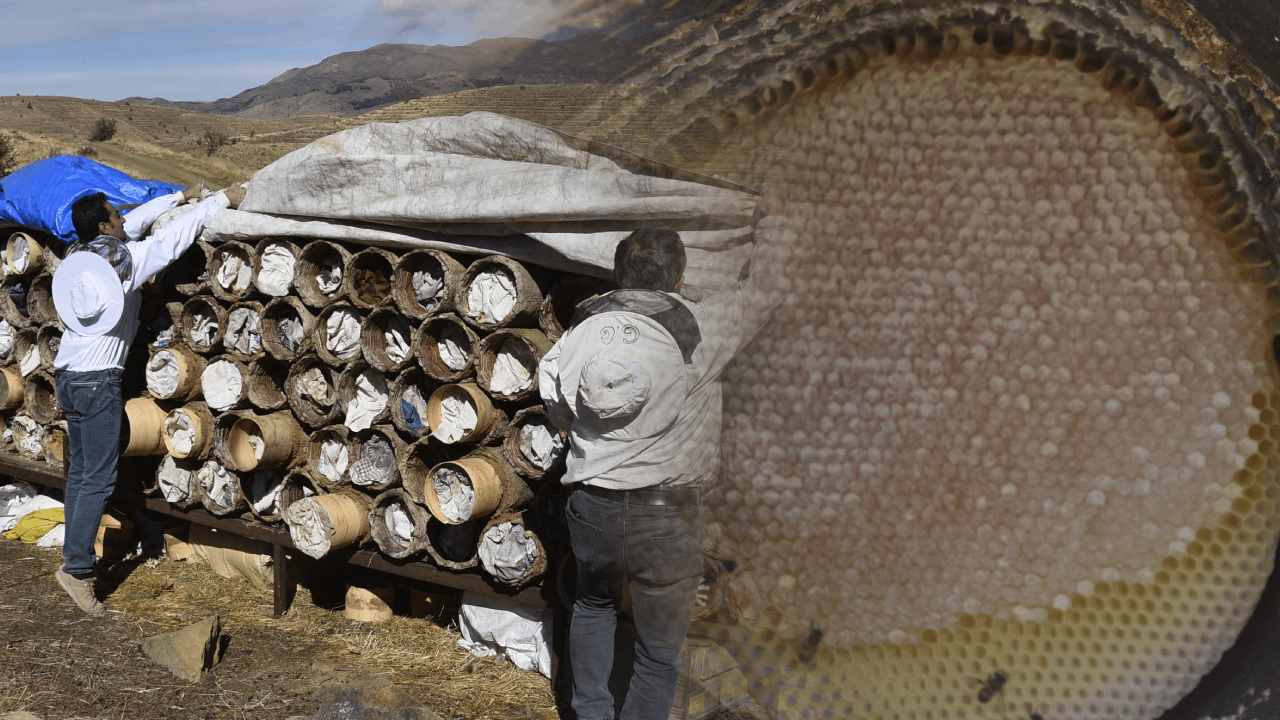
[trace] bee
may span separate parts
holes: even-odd
[[[801,662],[806,664],[812,661],[823,638],[823,631],[816,624],[811,622],[811,628],[809,633],[806,638],[802,641],[798,650],[797,655]]]
[[[984,680],[973,679],[973,682],[983,685],[978,693],[977,698],[980,703],[987,703],[1002,692],[1003,688],[1007,681],[1008,677],[1003,670],[997,670]]]

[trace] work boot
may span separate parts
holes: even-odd
[[[104,611],[104,605],[95,597],[94,586],[92,582],[75,578],[65,573],[60,567],[55,573],[56,580],[81,610],[90,615],[97,615]]]

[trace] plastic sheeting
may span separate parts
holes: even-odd
[[[549,610],[530,606],[501,598],[482,595],[468,591],[463,593],[458,622],[462,638],[458,643],[477,657],[500,656],[524,670],[535,670],[547,678],[551,677],[552,618]]]
[[[283,516],[289,526],[291,538],[298,549],[312,558],[319,559],[323,557],[329,552],[335,529],[324,507],[311,498],[304,498],[293,503],[284,510]]]
[[[227,317],[227,330],[224,337],[224,345],[243,355],[249,356],[258,353],[262,348],[262,342],[259,330],[259,313],[251,307],[240,307],[231,311]]]
[[[564,450],[564,441],[560,434],[543,422],[532,421],[520,427],[518,443],[521,454],[535,467],[543,471],[550,469],[562,455]]]
[[[476,428],[478,421],[478,416],[476,408],[465,391],[455,388],[446,392],[440,403],[441,422],[439,427],[435,428],[431,436],[451,445]]]
[[[442,296],[444,289],[444,279],[442,273],[436,273],[426,270],[418,270],[413,273],[411,280],[415,298],[420,306],[428,310],[434,310],[442,300]]]
[[[221,261],[214,279],[222,289],[238,293],[243,291],[249,287],[252,274],[252,265],[233,252],[229,251],[219,251],[215,258]]]
[[[10,323],[6,320],[0,319],[0,361],[8,361],[13,351],[15,336],[14,330]]]
[[[39,368],[40,364],[39,354],[37,345],[33,343],[19,361],[19,369],[22,376],[26,377]]]
[[[395,363],[400,363],[410,356],[411,352],[410,339],[412,335],[412,330],[407,322],[402,318],[393,316],[383,333],[385,344],[385,354]]]
[[[244,381],[239,368],[229,360],[216,360],[208,365],[203,372],[201,381],[205,399],[210,409],[219,412],[227,411],[240,400]]]
[[[48,232],[64,241],[72,241],[77,238],[71,219],[71,206],[80,198],[100,192],[114,205],[137,204],[181,190],[180,186],[156,181],[136,180],[122,172],[80,156],[64,155],[31,163],[0,179],[0,221],[9,221]]]
[[[196,477],[204,495],[219,507],[228,508],[234,505],[237,499],[238,483],[238,478],[235,474],[230,472],[220,463],[214,460],[209,460],[197,472]]]
[[[64,546],[66,528],[64,523],[60,523],[46,533],[36,542],[36,546],[40,548],[60,548]]]
[[[471,357],[471,347],[469,338],[463,329],[451,324],[447,324],[442,327],[437,343],[437,350],[442,361],[446,366],[455,371],[460,371],[465,369]]]
[[[515,280],[511,272],[504,268],[496,267],[477,274],[467,289],[468,305],[466,315],[469,319],[482,323],[491,324],[501,322],[509,316],[514,308],[518,297]]]
[[[167,502],[175,504],[185,504],[191,500],[193,488],[192,484],[196,474],[193,470],[182,466],[176,458],[166,455],[157,473],[157,483],[163,497]]]
[[[177,409],[166,418],[163,424],[163,432],[169,437],[171,446],[176,450],[184,455],[189,454],[194,446],[195,438],[195,425],[188,413],[182,409]]]
[[[397,471],[395,455],[391,442],[381,434],[375,432],[364,442],[359,459],[350,467],[350,477],[353,484],[367,487],[388,484]]]
[[[279,510],[278,505],[283,485],[283,478],[277,473],[269,471],[257,471],[252,474],[249,486],[250,501],[255,511],[261,514],[273,514]]]
[[[315,366],[303,372],[298,378],[297,385],[300,394],[305,398],[309,398],[320,407],[331,407],[336,399],[333,385],[329,383],[322,371]]]
[[[155,353],[148,362],[145,373],[147,389],[159,398],[171,398],[177,390],[180,379],[181,371],[177,358],[171,351],[162,350]]]
[[[37,491],[32,486],[19,482],[13,482],[0,486],[0,533],[11,529],[19,517],[18,510],[37,496]]]
[[[386,378],[380,371],[367,369],[357,375],[355,381],[355,395],[346,408],[345,425],[352,431],[359,431],[370,427],[377,416],[386,408],[389,397]]]
[[[15,441],[25,451],[33,456],[39,456],[42,452],[42,445],[45,432],[44,427],[28,416],[19,414],[14,416],[10,424],[14,432]]]
[[[326,347],[330,352],[341,360],[348,361],[359,355],[360,351],[360,340],[361,318],[356,312],[346,309],[338,309],[329,315],[326,321]]]
[[[388,529],[394,537],[404,543],[410,543],[413,539],[414,524],[411,516],[402,503],[393,502],[386,509],[384,516],[384,521]]]
[[[490,392],[503,395],[512,395],[530,388],[533,383],[533,373],[537,369],[526,367],[520,357],[528,357],[524,344],[514,339],[508,339],[499,347],[490,378]]]
[[[451,467],[440,467],[434,474],[434,490],[442,512],[451,522],[460,523],[470,519],[474,503],[474,489],[471,479],[466,473]]]
[[[259,290],[270,296],[279,297],[288,295],[294,273],[296,258],[294,254],[285,244],[267,244],[262,250],[260,257],[260,270],[256,281]]]
[[[63,507],[63,503],[51,497],[40,495],[34,495],[11,507],[9,516],[0,517],[0,532],[6,532],[12,529],[22,517],[28,514],[42,510],[54,509]]]
[[[321,441],[320,453],[317,463],[318,471],[331,483],[338,483],[349,468],[349,450],[345,444],[336,439],[330,438]]]
[[[518,584],[526,577],[539,556],[538,547],[531,534],[520,524],[509,522],[503,522],[488,529],[481,538],[477,552],[479,559],[486,571],[499,581],[508,584]]]

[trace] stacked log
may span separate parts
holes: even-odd
[[[548,565],[547,552],[563,534],[543,531],[547,513],[528,511],[538,488],[556,484],[566,441],[539,404],[536,366],[571,317],[574,305],[602,288],[599,282],[553,273],[498,256],[474,258],[432,250],[396,251],[321,240],[306,242],[266,239],[256,244],[198,242],[148,289],[140,331],[124,374],[140,378],[138,388],[127,386],[125,454],[159,456],[152,492],[176,507],[288,526],[298,547],[317,557],[344,546],[370,542],[391,558],[424,561],[453,571],[481,567],[499,584],[518,586],[537,580]],[[10,241],[14,259],[0,299],[0,422],[6,430],[4,451],[50,462],[65,461],[65,422],[57,405],[55,358],[63,328],[51,303],[49,267],[59,261],[52,242],[30,234]]]

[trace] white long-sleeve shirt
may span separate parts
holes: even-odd
[[[230,204],[222,192],[204,201],[194,209],[166,226],[145,240],[138,240],[161,214],[178,206],[183,200],[182,191],[154,199],[130,211],[124,218],[124,230],[129,241],[125,245],[132,258],[133,276],[123,283],[125,293],[124,308],[120,322],[110,332],[95,336],[83,336],[68,328],[64,333],[54,365],[61,371],[86,372],[111,369],[123,369],[124,360],[138,328],[142,285],[182,255],[191,246],[207,219]]]
[[[702,486],[713,482],[719,466],[722,404],[721,372],[759,331],[783,297],[777,278],[769,274],[768,266],[753,261],[750,276],[735,288],[695,303],[676,298],[695,315],[702,340],[693,352],[688,373],[692,387],[672,427],[638,454],[618,453],[618,463],[604,462],[610,469],[588,477],[574,477],[571,469],[562,480],[566,484],[579,482],[610,489],[634,489],[653,486]],[[562,350],[575,340],[573,327],[545,355],[539,366],[539,388],[551,420],[570,433],[570,452],[589,457],[616,451],[617,446],[601,439],[596,417],[574,415],[575,399],[565,397],[560,378]],[[589,462],[585,466],[602,467],[600,462]],[[681,368],[670,368],[668,372],[680,372]]]

